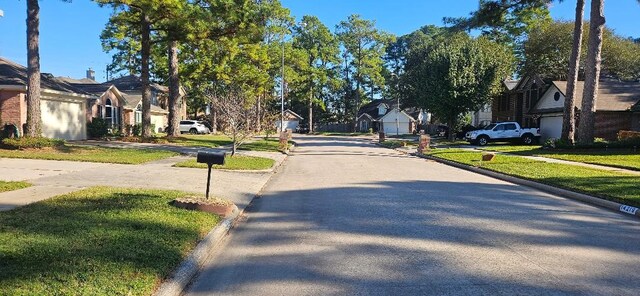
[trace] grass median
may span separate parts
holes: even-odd
[[[431,156],[470,165],[497,172],[550,185],[596,196],[610,200],[640,207],[640,176],[570,165],[550,163],[523,158],[518,156],[504,155],[496,155],[495,161],[487,162],[481,162],[482,152],[457,149],[436,149],[429,152]]]
[[[209,213],[184,210],[170,206],[168,202],[186,194],[175,191],[120,189],[105,187],[96,187],[64,195],[9,211],[0,213],[0,295],[150,295],[157,287],[194,247],[221,219],[217,216]]]
[[[31,186],[31,184],[26,182],[18,181],[0,181],[0,193],[3,192],[11,191],[26,188]]]
[[[20,150],[0,149],[0,158],[42,159],[45,160],[58,160],[105,163],[130,164],[139,164],[170,157],[178,154],[174,152],[148,149],[128,149],[112,148],[65,145],[66,146],[44,148],[40,149],[30,149]]]
[[[226,157],[224,165],[214,165],[212,169],[240,170],[263,170],[270,169],[275,164],[275,160],[269,158],[250,156],[238,155]],[[182,162],[173,165],[176,167],[199,168],[208,168],[207,164],[201,163],[197,163],[196,160],[190,160]]]
[[[170,137],[166,138],[170,143],[181,146],[192,147],[199,147],[214,148],[222,146],[231,145],[233,140],[225,135],[182,135],[178,137]]]
[[[484,150],[496,151],[510,153],[518,155],[535,156],[539,156],[556,159],[578,162],[601,165],[628,169],[640,171],[640,153],[631,149],[581,149],[571,150],[549,149],[543,149],[539,146],[509,146],[487,146]]]

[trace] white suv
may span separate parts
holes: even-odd
[[[184,121],[180,121],[180,132],[182,133],[199,134],[206,134],[210,133],[210,131],[208,127],[201,122],[200,121],[190,120],[182,120]]]

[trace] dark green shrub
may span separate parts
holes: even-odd
[[[137,137],[141,135],[142,129],[142,125],[140,124],[134,124],[132,128],[132,135]]]
[[[93,118],[92,121],[87,124],[87,132],[89,137],[92,138],[101,138],[107,135],[109,126],[106,120],[105,120],[101,118]]]
[[[20,138],[8,138],[2,140],[2,144],[3,148],[12,149],[37,149],[49,147],[58,147],[64,145],[64,140],[57,139],[53,139],[41,137],[24,137]]]

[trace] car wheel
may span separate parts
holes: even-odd
[[[193,128],[192,127],[189,131],[190,134],[198,134],[198,133],[197,129]]]
[[[526,145],[531,145],[533,142],[533,137],[530,135],[526,135],[522,136],[522,143]]]
[[[489,140],[489,138],[485,136],[481,136],[477,138],[477,144],[480,146],[486,146],[488,144]]]

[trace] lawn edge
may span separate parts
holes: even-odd
[[[538,182],[517,177],[489,170],[472,166],[465,164],[432,156],[415,153],[411,155],[431,160],[444,164],[469,171],[512,183],[536,189],[544,192],[563,197],[579,201],[607,209],[630,216],[640,218],[640,209],[633,206],[578,192]],[[631,208],[635,210],[635,214],[631,214],[622,210]]]
[[[152,295],[157,296],[176,296],[181,295],[184,291],[200,272],[203,266],[212,258],[216,251],[216,247],[220,244],[228,233],[238,224],[240,219],[244,216],[245,210],[250,207],[254,200],[259,197],[264,189],[274,176],[277,169],[281,167],[287,159],[289,154],[287,152],[287,157],[281,162],[272,167],[272,172],[274,172],[257,193],[253,197],[246,208],[240,209],[236,207],[231,215],[223,220],[212,229],[197,245],[191,252],[166,279],[163,280],[159,287]],[[294,142],[289,152],[295,149],[296,143]]]
[[[640,209],[636,207],[594,196],[542,183],[501,173],[473,166],[424,154],[415,153],[411,153],[397,149],[392,149],[401,153],[435,161],[440,163],[476,173],[511,183],[536,189],[548,193],[570,199],[579,201],[617,212],[625,215],[640,218]],[[631,214],[622,209],[635,209],[635,214]],[[387,148],[377,143],[373,143],[378,147]]]

